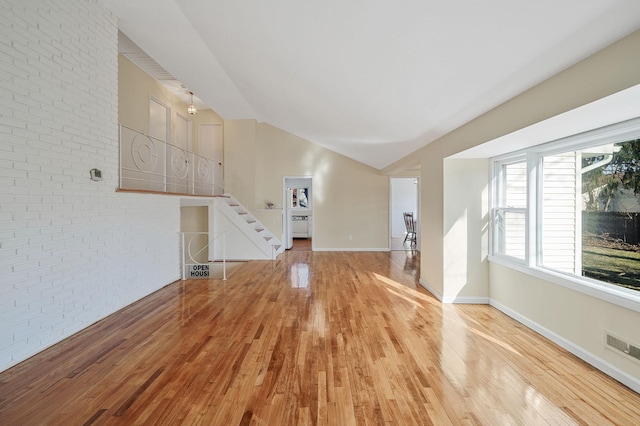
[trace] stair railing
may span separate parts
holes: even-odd
[[[217,259],[209,260],[210,247],[215,247],[216,241],[221,241],[221,245],[223,281],[227,281],[226,268],[226,232],[214,233],[211,239],[209,232],[181,232],[182,248],[183,257],[182,266],[182,280],[189,278],[210,278],[210,264],[216,261]],[[206,254],[207,261],[199,260]],[[206,237],[206,243],[203,242],[203,236]]]

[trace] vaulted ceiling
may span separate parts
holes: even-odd
[[[376,168],[381,169],[588,56],[640,28],[640,1],[636,0],[329,0],[318,1],[290,0],[100,0],[117,16],[119,28],[153,59],[225,119],[253,119],[267,123]]]

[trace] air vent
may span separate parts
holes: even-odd
[[[605,333],[605,343],[608,348],[615,350],[624,354],[640,362],[640,346],[632,344],[619,337],[614,335],[607,331]]]

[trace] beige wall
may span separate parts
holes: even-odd
[[[283,205],[283,180],[285,176],[298,177],[310,175],[313,179],[313,244],[315,250],[348,249],[367,249],[374,250],[387,249],[389,245],[389,177],[381,175],[379,171],[302,139],[269,125],[249,120],[226,120],[225,125],[225,181],[230,192],[259,217],[265,217],[255,208],[267,200]],[[275,235],[280,235],[281,229],[270,229]],[[277,219],[270,218],[271,223],[276,223]]]
[[[449,302],[487,303],[489,298],[488,251],[488,223],[489,159],[446,159],[444,163],[444,206],[443,277],[442,300]]]
[[[118,104],[118,117],[119,123],[140,132],[149,134],[149,98],[152,97],[171,108],[172,130],[172,140],[174,140],[175,118],[178,112],[187,117],[191,120],[194,152],[198,153],[199,124],[206,124],[223,123],[223,119],[213,111],[209,109],[199,110],[195,116],[189,116],[186,111],[187,105],[160,83],[123,56],[118,55]]]
[[[208,218],[209,208],[206,206],[181,206],[180,210],[181,232],[189,233],[196,232],[209,232],[209,216]],[[186,246],[182,249],[186,250],[190,249],[193,256],[193,260],[200,263],[206,263],[208,260],[208,250],[204,248],[208,243],[208,235],[185,234],[185,240]]]
[[[384,171],[390,171],[412,163],[419,157],[421,165],[421,281],[438,295],[447,299],[458,292],[461,283],[469,276],[475,276],[478,283],[488,282],[491,301],[511,314],[532,324],[541,324],[548,333],[555,336],[576,353],[583,352],[606,361],[611,367],[609,374],[618,370],[640,382],[640,371],[637,364],[609,351],[603,350],[602,336],[604,328],[640,343],[639,330],[629,324],[640,324],[640,313],[595,298],[548,282],[543,279],[515,272],[509,268],[495,265],[483,267],[482,249],[472,248],[465,262],[449,262],[452,248],[461,248],[472,241],[480,241],[482,246],[488,244],[485,215],[463,216],[465,205],[457,202],[455,197],[469,197],[469,187],[478,192],[479,188],[489,184],[488,173],[466,173],[455,180],[445,164],[445,159],[454,154],[625,89],[640,83],[640,30],[573,66],[392,165]],[[460,221],[467,225],[452,240],[447,236],[452,226]],[[473,295],[483,294],[484,283],[474,287]]]
[[[421,154],[420,203],[420,231],[421,253],[420,259],[421,269],[421,281],[440,297],[444,294],[443,284],[443,248],[444,234],[443,230],[444,196],[444,163],[440,145],[434,144],[430,150],[430,155]]]
[[[255,192],[256,170],[256,151],[257,147],[256,134],[256,122],[253,120],[226,120],[224,127],[224,162],[225,166],[224,171],[224,191],[231,194],[242,204],[247,208],[251,209],[255,208],[256,202]]]
[[[183,206],[180,208],[181,212],[181,232],[208,232],[209,228],[208,217],[209,206]]]
[[[640,381],[640,364],[606,348],[604,342],[604,330],[609,331],[635,344],[640,344],[640,314],[636,312],[561,286],[499,264],[490,263],[491,282],[491,296],[494,301],[498,301],[510,314],[524,318],[526,324],[549,337],[567,341],[579,349],[619,369]]]

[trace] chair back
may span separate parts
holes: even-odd
[[[403,214],[404,218],[405,226],[408,233],[412,233],[415,232],[415,222],[413,216],[413,212],[404,212]]]

